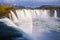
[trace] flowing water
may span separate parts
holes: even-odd
[[[32,10],[32,9],[19,9],[19,10],[15,10],[16,11],[16,15],[13,12],[12,10],[10,15],[11,15],[10,18],[19,28],[22,29],[24,32],[28,33],[30,35],[34,38],[34,40],[44,40],[45,39],[45,40],[48,40],[48,39],[50,40],[53,40],[48,38],[49,36],[47,36],[47,35],[51,35],[49,33],[52,33],[50,30],[56,31],[56,32],[59,32],[60,31],[60,21],[57,20],[60,20],[57,16],[57,10],[53,10],[54,11],[54,16],[51,17],[50,15],[49,15],[51,11],[50,10],[39,10],[40,9]],[[45,35],[43,35],[46,31],[48,34],[47,35],[46,34]],[[54,35],[50,36],[53,37]],[[16,15],[18,16],[16,17]],[[48,39],[45,38],[48,38]],[[41,37],[43,37],[41,38]],[[57,34],[56,34],[57,35]],[[60,34],[59,35],[60,35]],[[46,36],[45,36],[46,35]],[[47,37],[46,36],[47,36]]]

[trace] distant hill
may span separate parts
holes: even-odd
[[[44,5],[36,8],[34,9],[60,9],[60,6],[48,5]]]

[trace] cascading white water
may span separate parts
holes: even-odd
[[[13,21],[15,24],[18,20],[18,23],[16,25],[25,32],[29,34],[31,34],[35,35],[35,38],[41,34],[39,33],[45,32],[43,31],[49,32],[51,32],[46,29],[50,29],[57,30],[56,24],[58,27],[60,23],[54,20],[54,18],[57,18],[57,12],[58,11],[54,10],[55,12],[54,17],[50,17],[49,14],[50,14],[50,10],[44,10],[34,9],[36,10],[28,9],[20,9],[18,10],[14,10],[16,11],[16,15],[11,11],[11,14],[9,14],[13,16],[9,18],[13,19],[11,18],[15,19]],[[17,17],[15,16],[17,15]],[[38,40],[37,38],[36,40]]]
[[[55,9],[54,18],[57,18],[57,11]]]
[[[8,15],[12,15],[10,17],[13,22],[16,23],[18,22],[18,20],[14,12],[13,11],[9,11],[12,12]]]
[[[16,25],[20,27],[18,28],[20,28],[26,32],[27,33],[32,34],[33,28],[35,24],[35,20],[41,21],[40,20],[42,17],[44,20],[48,18],[49,17],[48,13],[51,11],[47,10],[37,10],[25,9],[21,9],[19,10],[14,10],[16,11],[16,15],[15,15],[13,11],[11,11],[10,17],[13,21],[14,23],[18,23]],[[17,15],[17,18],[16,16]],[[37,24],[37,21],[36,22]],[[38,22],[38,24],[39,24],[39,23]]]
[[[16,10],[16,12],[18,20],[21,20],[25,18],[24,15],[24,11],[22,10]]]
[[[49,16],[48,14],[50,13],[50,10],[42,10],[42,14],[41,17],[45,19],[50,17]]]
[[[9,13],[9,19],[12,20],[12,15],[13,14]]]
[[[24,32],[28,33],[29,34],[33,33],[32,32],[33,25],[32,24],[32,18],[31,11],[29,10],[24,9],[22,10],[16,10],[17,17],[19,21],[17,26],[21,27],[19,28],[25,31]]]

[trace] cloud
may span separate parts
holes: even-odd
[[[60,0],[20,0],[18,1],[30,2],[57,2],[55,1],[59,2]]]
[[[7,2],[12,1],[17,1],[15,0],[6,0]]]
[[[3,0],[8,3],[15,2],[17,0]]]
[[[38,1],[45,2],[55,2],[60,0],[40,0]]]
[[[3,0],[8,3],[13,2],[31,2],[29,3],[34,2],[60,2],[60,0]]]

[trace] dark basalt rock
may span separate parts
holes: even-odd
[[[55,10],[57,11],[57,15],[60,19],[60,9]]]
[[[17,37],[22,37],[22,33],[21,33],[16,29],[12,27],[7,26],[7,25],[2,22],[0,22],[0,39],[5,39]]]
[[[50,10],[50,15],[49,13],[50,17],[52,17],[54,16],[54,10]]]

